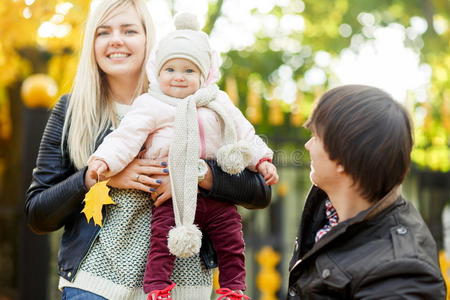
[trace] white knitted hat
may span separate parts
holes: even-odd
[[[195,15],[186,12],[186,13],[176,14],[174,22],[176,30],[166,35],[159,43],[158,49],[156,51],[156,71],[158,75],[162,67],[168,60],[176,58],[184,58],[190,60],[198,66],[205,80],[211,67],[211,59],[212,53],[207,34],[199,30],[200,28],[199,24]]]

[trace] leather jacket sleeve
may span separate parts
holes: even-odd
[[[207,197],[212,197],[224,201],[231,202],[249,209],[259,209],[267,207],[270,203],[271,199],[271,187],[265,184],[265,182],[261,175],[246,169],[238,176],[225,173],[217,164],[216,161],[206,160],[211,169],[213,174],[213,187],[211,191],[202,190],[202,193]]]
[[[28,224],[33,231],[40,234],[57,230],[63,226],[69,218],[80,212],[82,208],[82,201],[87,190],[84,184],[84,176],[86,169],[76,170],[70,160],[68,153],[63,153],[61,146],[61,141],[66,111],[68,96],[63,96],[54,108],[48,121],[42,137],[36,164],[36,166],[33,171],[31,185],[26,193],[25,208],[25,212]]]
[[[378,267],[366,276],[363,279],[357,286],[356,290],[353,296],[354,299],[363,299],[367,300],[372,299],[406,299],[410,300],[427,299],[446,299],[445,290],[446,292],[445,284],[439,270],[435,267],[426,262],[413,257],[414,258],[405,258],[394,261],[389,261],[384,263],[380,263]]]

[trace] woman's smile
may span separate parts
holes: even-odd
[[[120,52],[116,52],[114,53],[108,54],[107,57],[111,59],[123,59],[128,57],[132,54]]]

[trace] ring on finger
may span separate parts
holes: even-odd
[[[138,183],[139,181],[139,177],[142,175],[139,175],[141,174],[137,175],[136,180]]]

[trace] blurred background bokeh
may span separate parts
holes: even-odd
[[[304,0],[148,0],[159,38],[171,29],[171,16],[180,11],[190,11],[198,16],[222,60],[220,86],[224,89],[275,151],[275,159],[282,179],[273,190],[273,203],[268,209],[257,211],[242,210],[246,243],[248,294],[254,299],[284,299],[287,281],[287,267],[296,233],[304,198],[310,186],[308,155],[303,146],[310,134],[301,126],[311,111],[314,100],[330,87],[352,83],[370,84],[386,90],[407,108],[414,121],[415,146],[413,152],[413,164],[403,189],[406,196],[417,206],[431,230],[441,250],[441,265],[445,278],[448,273],[450,253],[450,213],[446,207],[450,202],[450,3],[446,0],[343,0],[327,1]],[[58,299],[56,261],[60,232],[44,236],[34,235],[26,226],[23,213],[24,193],[29,184],[42,132],[51,108],[61,94],[69,93],[80,50],[82,28],[92,0],[0,0],[0,300],[23,299],[43,300]]]

